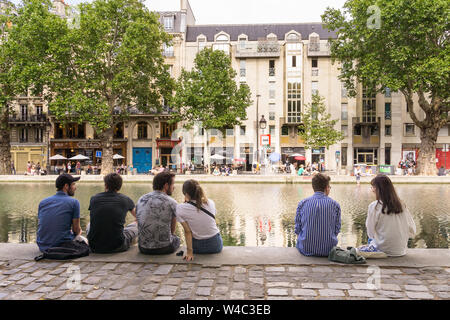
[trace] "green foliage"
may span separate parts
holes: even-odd
[[[52,48],[53,55],[47,65],[48,79],[51,95],[50,109],[60,121],[68,121],[89,122],[98,133],[106,132],[115,123],[127,118],[131,105],[144,113],[154,113],[161,110],[161,99],[170,97],[174,85],[161,52],[162,45],[170,43],[171,38],[163,29],[158,20],[157,14],[150,12],[140,0],[96,0],[91,3],[80,3],[79,27],[71,28],[65,27],[65,35],[53,43]]]
[[[2,106],[16,96],[25,92],[30,88],[33,94],[42,93],[45,82],[45,76],[46,70],[42,67],[44,62],[49,56],[49,47],[50,43],[62,35],[64,23],[57,17],[49,12],[51,5],[50,1],[46,0],[23,0],[21,6],[16,8],[10,3],[4,10],[0,16],[0,106]]]
[[[334,144],[343,139],[342,132],[334,130],[334,126],[339,120],[331,120],[331,115],[326,112],[326,107],[323,102],[324,98],[317,94],[312,95],[312,103],[305,106],[305,111],[301,115],[303,125],[299,126],[300,131],[299,135],[304,141],[305,149],[324,147],[328,148],[329,146]]]
[[[173,122],[178,121],[183,121],[186,128],[191,128],[195,123],[200,122],[205,129],[216,128],[222,128],[241,124],[241,121],[246,119],[246,109],[252,102],[250,98],[251,94],[249,87],[245,84],[242,84],[238,87],[236,83],[236,73],[232,67],[230,59],[225,53],[219,50],[214,51],[210,48],[206,48],[197,54],[194,62],[195,66],[192,71],[183,70],[181,75],[177,82],[176,90],[176,94],[173,100],[174,104]]]
[[[355,96],[355,80],[361,81],[365,80],[368,87],[377,85],[381,92],[386,86],[395,91],[409,88],[415,92],[421,90],[448,99],[449,95],[448,87],[450,83],[449,71],[450,67],[450,51],[448,33],[450,29],[450,1],[443,0],[348,0],[342,10],[328,8],[322,16],[322,20],[327,28],[336,31],[338,38],[331,40],[332,59],[339,60],[342,66],[342,74],[341,78],[345,83],[351,96]],[[371,16],[375,15],[367,9],[374,4],[380,9],[380,28],[371,27]]]

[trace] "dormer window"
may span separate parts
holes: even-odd
[[[163,19],[164,25],[164,29],[167,30],[173,30],[174,26],[174,16],[165,16]]]
[[[206,47],[207,40],[206,37],[198,37],[197,42],[198,40],[198,50],[200,51]]]
[[[213,46],[213,50],[220,50],[227,54],[227,55],[230,54],[230,49],[229,38],[228,36],[224,34],[221,34],[217,36],[215,42],[216,42]]]
[[[287,37],[287,41],[290,42],[298,42],[299,40],[299,36],[297,34],[293,33],[289,34]]]

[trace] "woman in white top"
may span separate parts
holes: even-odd
[[[366,223],[367,232],[369,239],[369,245],[358,248],[359,253],[366,257],[402,256],[406,254],[408,239],[414,237],[416,230],[416,226],[410,213],[406,207],[400,200],[390,179],[386,175],[378,174],[371,182],[372,190],[375,194],[377,200],[372,202],[368,208],[368,213]]]
[[[185,202],[177,205],[177,219],[183,227],[185,234],[187,252],[183,259],[189,261],[193,260],[193,253],[201,254],[220,253],[223,247],[223,242],[215,221],[216,210],[214,202],[206,198],[205,194],[197,181],[192,179],[184,182],[182,189],[185,198]]]

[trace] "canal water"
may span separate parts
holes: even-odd
[[[226,246],[263,246],[286,247],[295,246],[296,237],[294,233],[296,208],[299,201],[313,194],[312,185],[294,184],[203,184],[206,195],[216,202],[217,212],[216,220]],[[408,242],[411,248],[449,248],[450,185],[436,185],[398,184],[396,189],[400,197],[406,204],[413,216],[417,227],[416,237]],[[25,243],[35,242],[36,236],[38,203],[44,198],[55,194],[54,183],[1,183],[0,188],[0,242]],[[338,237],[340,246],[359,246],[367,241],[365,222],[369,203],[375,200],[368,184],[357,185],[349,184],[334,184],[329,195],[340,203],[342,212],[342,223],[341,232]],[[91,196],[104,190],[102,184],[78,183],[75,198],[79,200],[81,205],[81,224],[84,231],[89,221],[88,205]],[[142,195],[151,191],[151,184],[124,184],[121,191],[136,202]],[[173,196],[180,203],[184,198],[181,191],[181,184],[176,184]],[[181,225],[177,224],[177,234],[183,238]],[[127,222],[134,220],[129,213]]]

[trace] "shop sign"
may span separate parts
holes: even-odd
[[[78,142],[77,145],[78,148],[100,148],[101,146],[100,142]]]
[[[270,146],[271,142],[271,139],[270,134],[265,134],[267,135],[260,135],[260,145],[265,146]]]

